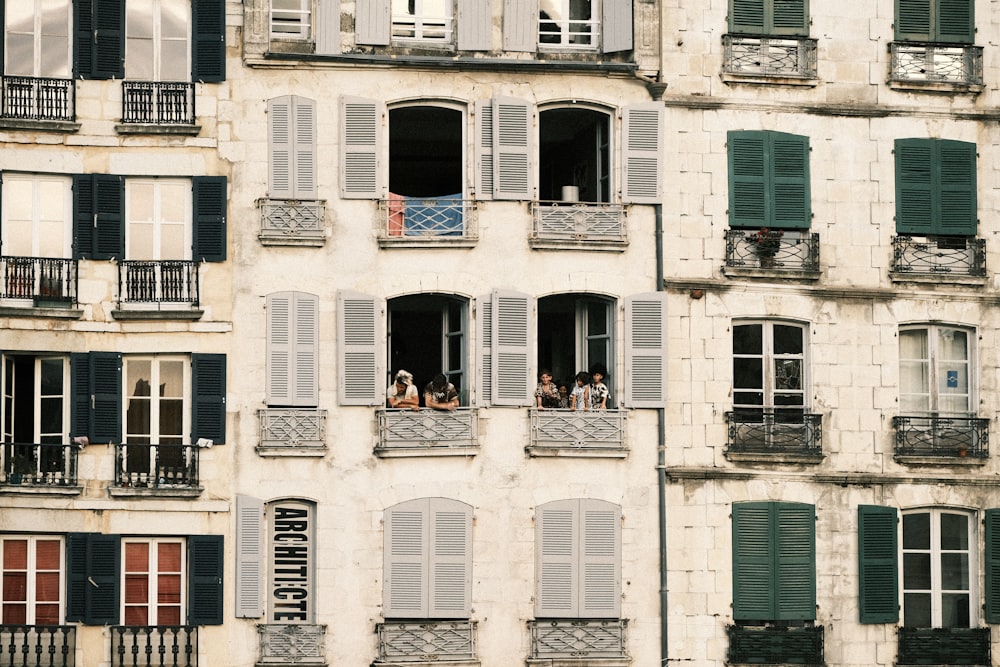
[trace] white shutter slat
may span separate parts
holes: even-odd
[[[539,6],[538,0],[504,0],[503,11],[503,50],[508,51],[521,51],[532,52],[537,50]]]
[[[623,177],[622,200],[626,203],[638,203],[655,204],[661,202],[662,180],[662,141],[664,110],[662,103],[645,103],[626,107],[623,111],[623,144],[622,153]]]
[[[486,295],[478,298],[477,310],[480,326],[479,344],[480,350],[480,378],[478,396],[481,405],[489,405],[492,401],[493,370],[492,365],[492,295]]]
[[[380,342],[381,303],[371,296],[341,291],[337,297],[338,339],[340,343],[338,359],[339,364],[338,381],[340,405],[381,405],[385,398],[379,390],[381,374],[377,346]]]
[[[493,198],[494,179],[493,174],[493,100],[477,100],[476,105],[475,133],[476,139],[476,161],[478,168],[476,172],[476,199],[488,200]]]
[[[340,0],[318,0],[316,6],[316,39],[315,52],[319,55],[335,55],[341,53],[340,36]]]
[[[490,7],[490,0],[462,0],[457,3],[457,49],[464,51],[478,50],[485,51],[490,49],[491,44],[492,22]]]
[[[386,618],[426,618],[428,610],[427,601],[427,582],[426,575],[428,548],[427,522],[428,518],[428,502],[424,499],[400,504],[388,509],[385,527],[386,557],[385,571],[384,614]]]
[[[552,501],[538,508],[536,519],[536,601],[535,616],[542,618],[562,618],[578,616],[578,569],[576,565],[578,558],[578,501],[574,500]]]
[[[608,53],[631,50],[633,49],[633,13],[632,0],[602,0],[602,32],[603,36],[602,51]]]
[[[267,403],[271,406],[289,405],[291,401],[291,347],[291,324],[292,292],[283,292],[269,295],[266,300],[267,334],[267,358],[266,375]]]
[[[429,618],[445,618],[468,617],[471,610],[471,526],[472,507],[463,503],[442,498],[431,498],[429,505],[429,515],[431,520],[430,547],[431,560],[428,574],[430,583]]]
[[[390,40],[391,19],[390,6],[390,0],[356,0],[355,11],[356,33],[356,40],[357,44],[378,45],[388,45]]]
[[[492,116],[493,124],[493,195],[495,199],[512,200],[531,200],[533,191],[531,151],[532,147],[532,115],[528,101],[512,98],[501,97],[494,99]]]
[[[265,545],[264,520],[264,507],[262,499],[237,494],[236,500],[237,530],[236,617],[249,618],[261,618],[264,614],[263,591],[264,587],[263,564]]]
[[[294,125],[294,185],[292,189],[293,198],[303,200],[313,200],[317,198],[316,159],[316,104],[314,100],[296,96],[293,101]]]
[[[584,617],[599,618],[616,618],[620,616],[621,585],[619,571],[621,548],[621,512],[619,506],[602,501],[583,499],[581,503],[581,588],[579,613]]]
[[[627,408],[656,408],[665,407],[667,398],[666,394],[667,326],[667,305],[665,293],[654,292],[630,297],[625,302],[626,348],[626,394]]]
[[[318,403],[318,296],[304,293],[296,293],[294,303],[294,356],[295,364],[294,387],[294,405],[306,407],[315,407]]]
[[[291,96],[283,96],[268,101],[269,161],[269,197],[273,199],[288,199],[292,197],[291,168],[292,139],[291,134],[291,114],[292,100]]]
[[[531,388],[530,371],[530,296],[521,293],[505,291],[495,291],[492,298],[491,365],[492,394],[491,401],[494,406],[524,406],[530,404],[529,392]]]
[[[378,199],[381,194],[381,177],[378,158],[382,143],[382,134],[381,121],[383,108],[381,104],[373,100],[349,97],[342,97],[341,102],[341,155],[342,159],[341,172],[341,196],[346,199]]]

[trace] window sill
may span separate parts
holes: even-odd
[[[478,659],[466,660],[415,660],[410,659],[402,660],[388,660],[384,661],[376,659],[372,664],[372,667],[478,667],[482,664]]]
[[[83,310],[78,308],[62,307],[35,307],[29,304],[23,307],[11,306],[0,306],[0,317],[32,317],[62,319],[80,319],[83,315]]]
[[[0,485],[0,493],[22,495],[49,496],[77,496],[81,494],[84,486],[76,485],[63,486],[24,484],[16,484],[4,483]]]
[[[196,136],[200,133],[201,125],[175,124],[126,124],[120,123],[115,125],[115,129],[118,134],[127,135],[173,135]]]
[[[258,455],[262,457],[309,457],[320,458],[325,456],[327,452],[327,447],[322,444],[299,444],[295,445],[281,444],[260,444],[254,448]]]
[[[792,452],[739,452],[725,451],[724,454],[727,460],[735,462],[772,464],[777,463],[795,464],[816,465],[822,463],[825,458],[824,454],[820,452],[813,453],[809,452],[798,453]]]
[[[914,466],[934,466],[938,467],[942,466],[965,467],[980,467],[985,466],[988,462],[988,457],[984,458],[955,456],[925,456],[903,455],[894,455],[893,458],[897,463]]]
[[[195,321],[200,319],[204,314],[204,310],[193,308],[188,310],[172,309],[153,310],[149,309],[131,308],[120,308],[111,311],[112,317],[117,320],[178,320]]]
[[[466,248],[475,247],[478,242],[478,237],[434,237],[404,236],[396,237],[380,236],[378,241],[381,248],[440,248],[444,247],[455,248]]]
[[[628,247],[628,239],[609,240],[580,238],[576,240],[532,237],[529,240],[529,247],[536,250],[593,251],[616,252],[620,253],[626,251]]]
[[[744,73],[722,72],[720,75],[721,80],[727,84],[747,84],[754,85],[787,86],[805,88],[814,88],[819,85],[820,80],[815,78],[793,77],[774,75],[768,75],[757,73]]]
[[[315,233],[305,233],[301,232],[293,233],[271,232],[262,232],[258,234],[258,238],[262,246],[279,247],[285,246],[290,247],[324,247],[326,240],[326,236],[323,232]]]
[[[987,285],[989,280],[987,276],[958,275],[950,272],[922,273],[891,271],[889,276],[893,283],[918,283],[940,285],[946,284],[964,286],[983,287]]]
[[[629,667],[631,661],[627,658],[529,658],[525,661],[526,667]]]
[[[978,95],[985,89],[985,85],[953,82],[909,80],[892,79],[888,80],[888,87],[893,90],[912,92],[962,94]]]
[[[0,118],[0,130],[18,130],[63,133],[75,133],[79,131],[81,124],[76,122],[68,121],[40,120],[16,119]]]
[[[380,458],[429,457],[472,457],[477,455],[480,449],[478,445],[458,446],[445,445],[441,446],[427,444],[408,446],[393,445],[388,447],[376,446],[373,453]]]
[[[806,281],[819,281],[822,272],[818,270],[807,270],[792,268],[788,269],[782,268],[745,268],[729,266],[723,266],[723,274],[728,277],[749,278],[759,278],[782,279]]]
[[[583,446],[561,445],[531,445],[524,448],[529,456],[536,457],[592,458],[612,458],[623,459],[628,457],[629,450],[622,446],[599,446],[589,445]]]
[[[115,486],[113,485],[108,488],[109,496],[114,497],[149,498],[187,498],[194,499],[200,497],[203,490],[202,487],[169,488],[163,487],[151,488],[131,487]]]

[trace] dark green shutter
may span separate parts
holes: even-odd
[[[940,169],[939,179],[940,221],[936,231],[942,234],[965,235],[974,236],[977,231],[977,205],[976,145],[972,143],[947,140],[934,140],[938,155],[936,162]]]
[[[931,0],[895,0],[895,39],[902,41],[919,41],[926,42],[933,41],[931,21]]]
[[[193,81],[212,82],[220,82],[225,80],[225,0],[192,0],[193,37],[192,58],[192,77]]]
[[[122,443],[122,414],[123,410],[122,387],[122,357],[121,353],[91,352],[89,356],[91,401],[90,410],[90,441],[98,443]]]
[[[78,77],[93,79],[124,79],[125,14],[124,9],[124,0],[75,0],[74,5],[74,68]]]
[[[767,34],[767,27],[765,21],[765,5],[767,0],[731,0],[730,11],[730,33],[761,35]]]
[[[73,0],[73,73],[75,77],[84,78],[91,78],[92,74],[93,48],[93,29],[91,0]]]
[[[895,508],[865,505],[859,505],[858,510],[859,600],[860,622],[868,624],[881,623],[897,623],[899,618],[898,581],[897,512]]]
[[[775,601],[770,503],[752,502],[733,504],[733,619],[738,620],[773,620]]]
[[[223,577],[224,545],[223,536],[217,535],[190,536],[188,540],[189,594],[188,623],[192,625],[221,625],[223,621]]]
[[[71,436],[91,436],[90,425],[90,365],[88,353],[71,353],[70,357],[71,391]]]
[[[769,34],[780,36],[796,36],[807,37],[809,32],[808,0],[771,0],[773,13],[772,28]]]
[[[972,44],[975,38],[974,9],[974,0],[937,0],[936,31],[933,41],[948,43]]]
[[[811,200],[809,170],[809,142],[807,137],[767,131],[732,131],[728,135],[730,227],[738,227],[793,229],[808,229],[811,222]]]
[[[977,207],[976,145],[968,142],[932,139],[897,139],[895,143],[896,207],[896,233],[914,235],[944,234],[972,236],[977,232]]]
[[[74,258],[108,260],[113,258],[122,259],[124,251],[124,179],[120,176],[100,174],[96,175],[73,175]]]
[[[92,533],[69,533],[67,539],[67,622],[81,622],[88,625],[116,625],[119,621],[120,584],[119,579],[121,567],[120,540],[119,535],[107,535]]]
[[[769,217],[769,226],[773,228],[790,229],[808,229],[811,221],[811,200],[809,170],[809,142],[807,137],[782,133],[769,133],[768,152],[770,163],[773,194],[771,198],[772,206]]]
[[[816,616],[815,549],[815,509],[813,505],[796,503],[772,503],[773,541],[775,545],[776,590],[776,610],[772,620],[814,620]]]
[[[227,181],[225,176],[209,176],[193,178],[194,260],[220,262],[226,260],[226,247]]]
[[[933,150],[929,140],[921,139],[896,139],[895,144],[896,214],[896,233],[923,235],[932,233],[934,218],[933,210],[934,170],[932,165],[933,157]]]
[[[985,515],[985,561],[984,565],[985,579],[985,619],[987,623],[995,624],[1000,623],[1000,509],[987,509]]]
[[[728,133],[729,189],[729,218],[731,227],[762,227],[767,225],[767,196],[765,148],[767,142],[765,132],[742,132],[734,131]]]
[[[730,6],[729,29],[731,33],[766,36],[809,36],[808,0],[731,0]]]
[[[192,443],[202,438],[209,439],[216,444],[225,443],[225,430],[226,356],[222,354],[193,354],[192,359]]]
[[[72,180],[73,224],[73,259],[87,259],[93,257],[94,247],[94,197],[93,190],[94,184],[92,175],[73,175]]]
[[[4,44],[5,30],[0,30],[0,72],[4,72],[4,57],[5,49]],[[0,26],[5,26],[5,2],[0,2]]]

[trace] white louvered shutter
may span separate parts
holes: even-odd
[[[503,9],[503,50],[508,51],[521,51],[532,52],[537,49],[538,39],[538,28],[539,4],[538,0],[504,0]]]
[[[476,198],[482,200],[488,200],[493,198],[494,181],[493,176],[493,135],[494,131],[493,116],[493,100],[477,100],[476,105],[475,130],[476,188]]]
[[[267,329],[267,360],[266,371],[267,405],[272,406],[285,406],[291,404],[292,390],[292,292],[283,292],[267,296],[266,305]]]
[[[465,51],[476,50],[487,51],[491,48],[492,22],[490,0],[461,0],[457,3],[457,49]]]
[[[293,158],[292,162],[293,168],[294,184],[292,193],[293,199],[308,200],[313,200],[317,198],[316,159],[316,104],[314,100],[296,96],[293,100],[294,136]]]
[[[318,403],[318,315],[319,298],[315,295],[298,292],[294,294],[293,306],[294,322],[293,350],[295,365],[295,387],[293,405],[305,407],[315,407]]]
[[[625,303],[626,349],[626,408],[659,408],[666,406],[667,319],[666,293],[654,292],[629,297]]]
[[[344,96],[341,100],[341,154],[342,160],[341,189],[341,197],[347,199],[378,199],[382,194],[382,178],[379,158],[382,146],[382,119],[384,115],[384,105],[374,100]]]
[[[561,500],[547,503],[538,508],[536,519],[536,591],[535,615],[539,618],[571,618],[577,616],[578,605],[578,526],[577,515],[579,504],[577,500]]]
[[[384,617],[389,618],[428,618],[428,586],[427,571],[429,547],[429,508],[427,499],[418,499],[393,506],[386,511],[385,530],[384,585]]]
[[[492,296],[491,319],[491,404],[499,406],[521,406],[530,405],[529,392],[532,388],[530,374],[530,355],[531,345],[530,326],[531,300],[527,294],[505,291],[495,291]]]
[[[335,55],[341,53],[340,36],[340,0],[317,0],[315,20],[316,43],[314,52],[319,55]]]
[[[493,173],[493,195],[495,199],[510,200],[531,200],[533,196],[532,162],[531,157],[533,126],[531,108],[528,102],[519,99],[502,97],[493,99]]]
[[[581,588],[579,614],[588,618],[618,618],[620,614],[621,586],[620,575],[621,547],[621,510],[618,505],[593,499],[580,499],[581,548],[580,553],[580,574],[579,579]]]
[[[390,0],[356,0],[355,9],[356,43],[371,45],[388,45],[390,40],[391,19]]]
[[[444,498],[430,498],[429,502],[430,530],[430,558],[428,573],[430,594],[428,613],[428,618],[468,618],[471,610],[471,515],[471,505]]]
[[[384,403],[384,390],[381,386],[382,374],[377,351],[381,341],[381,329],[380,325],[382,313],[381,302],[368,295],[346,292],[338,292],[337,303],[339,354],[338,384],[340,405],[380,405]]]
[[[632,0],[602,0],[602,31],[603,35],[602,46],[603,53],[608,53],[631,50],[633,49],[633,30],[634,26]]]
[[[492,294],[477,298],[477,315],[479,322],[479,345],[480,351],[478,400],[480,405],[490,405],[492,398]]]
[[[271,406],[315,407],[318,401],[318,296],[296,292],[283,292],[267,296],[267,354],[266,383],[268,392],[267,403]]]
[[[264,614],[264,561],[265,540],[264,523],[264,505],[261,499],[243,495],[237,495],[236,499],[237,539],[236,616],[244,618],[261,618]]]
[[[622,154],[623,176],[622,200],[626,203],[637,203],[654,204],[662,202],[662,142],[664,111],[662,103],[652,102],[625,107],[623,111],[623,143]]]
[[[271,199],[292,199],[292,176],[291,172],[292,150],[292,96],[283,96],[269,100],[268,105],[269,179],[269,187],[268,194]]]

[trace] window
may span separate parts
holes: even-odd
[[[968,415],[976,404],[970,377],[972,331],[941,325],[934,325],[925,327],[904,329],[899,332],[900,366],[900,409],[902,413]]]
[[[70,390],[68,357],[56,355],[9,354],[3,354],[3,397],[2,426],[6,475],[28,476],[34,479],[46,478],[56,484],[71,476],[70,457],[64,445],[69,441]]]
[[[610,166],[610,119],[606,112],[581,108],[557,108],[539,111],[539,181],[538,198],[543,201],[557,201],[610,202],[612,189]]]
[[[503,47],[507,51],[570,50],[610,53],[629,51],[633,49],[633,9],[631,0],[544,0],[535,4],[514,0],[504,0],[503,11],[504,23]]]
[[[730,0],[729,13],[729,29],[731,33],[764,36],[809,36],[809,0]]]
[[[972,143],[937,139],[900,139],[895,141],[896,215],[897,233],[911,235],[942,235],[975,236],[977,227],[976,145]]]
[[[807,137],[770,131],[730,131],[728,136],[729,182],[729,220],[732,227],[788,229],[808,229],[811,222],[809,167],[809,143]]]
[[[266,304],[267,314],[267,404],[271,407],[316,407],[318,399],[318,296],[299,292],[283,292],[268,295]]]
[[[443,295],[428,294],[399,297],[388,301],[388,357],[390,374],[402,369],[411,372],[422,404],[425,386],[439,373],[443,372],[459,393],[460,405],[469,405],[470,385],[467,379],[467,358],[468,302],[462,299]],[[387,376],[384,385],[391,385],[391,377]]]
[[[126,34],[125,65],[129,80],[154,81],[186,81],[190,73],[190,48],[189,37],[191,3],[187,0],[129,0],[126,4]]]
[[[126,179],[126,258],[140,260],[189,259],[192,244],[191,231],[191,181],[184,179]]]
[[[182,446],[185,434],[189,432],[189,397],[184,389],[190,386],[189,365],[184,358],[127,356],[124,360],[125,392],[125,444],[136,446],[125,447],[124,471],[141,475],[159,475],[162,469],[184,469],[185,450]]]
[[[316,200],[316,106],[314,100],[297,96],[284,96],[268,100],[269,155],[269,195],[271,199]]]
[[[384,528],[384,591],[383,616],[387,619],[468,619],[471,613],[472,506],[446,498],[423,498],[400,503],[386,509]]]
[[[8,0],[4,7],[4,74],[17,76],[69,78],[71,57],[71,26],[72,14],[70,0]]]
[[[609,371],[615,367],[614,340],[614,301],[594,296],[568,294],[541,298],[538,302],[537,339],[538,350],[537,369],[550,369],[555,382],[567,382],[571,391],[574,376],[581,370],[590,372],[597,367],[603,369],[605,383],[611,391],[608,407],[613,407],[615,395],[615,380]]]
[[[895,0],[895,39],[902,41],[934,42],[960,44],[971,44],[974,39],[975,24],[974,17],[974,2],[970,0]]]
[[[452,0],[392,0],[392,39],[397,40],[409,40],[451,43],[453,31]]]
[[[596,32],[600,22],[595,20],[595,0],[542,0],[539,4],[539,41],[541,45],[557,45],[563,47],[593,47],[596,43]]]
[[[310,39],[311,0],[270,0],[270,33],[272,39]]]
[[[181,583],[185,578],[183,552],[185,543],[179,539],[156,538],[152,539],[123,539],[124,564],[123,573],[123,616],[125,625],[134,626],[159,625],[180,625],[185,603]]]
[[[71,221],[71,180],[69,176],[20,174],[4,172],[2,187],[2,243],[5,256],[60,258],[71,257],[72,230]]]
[[[366,45],[387,46],[391,43],[405,47],[410,46],[441,46],[467,50],[487,51],[491,49],[492,20],[489,0],[382,0],[359,0],[356,4],[356,43]]]
[[[8,536],[0,539],[0,562],[2,566],[2,587],[0,591],[0,621],[5,625],[56,625],[61,623],[64,615],[64,604],[63,591],[65,587],[62,538],[52,536]]]
[[[774,322],[747,322],[733,324],[733,396],[734,410],[745,415],[756,415],[773,414],[778,421],[801,421],[805,406],[805,327],[797,324]]]

